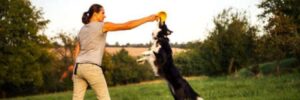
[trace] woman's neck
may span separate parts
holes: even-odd
[[[93,16],[90,20],[90,22],[100,22],[94,17]]]

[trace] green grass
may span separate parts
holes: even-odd
[[[189,79],[189,82],[195,90],[203,96],[205,100],[300,100],[300,74],[287,74],[289,75],[275,76],[267,76],[256,78],[244,78],[222,77],[216,77],[212,78],[204,77],[196,77]],[[143,84],[135,84],[123,86],[110,87],[109,89],[112,100],[173,100],[173,99],[169,91],[165,82],[163,81],[154,81],[156,82],[151,82]],[[12,100],[71,100],[72,92],[68,91],[69,92],[64,92],[58,93],[41,95],[24,97],[12,98]],[[86,93],[85,100],[95,100],[96,97],[91,89]]]

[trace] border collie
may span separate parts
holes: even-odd
[[[151,49],[148,51],[143,52],[142,56],[143,57],[137,60],[139,62],[143,62],[147,61],[151,66],[155,75],[155,76],[159,76],[163,78],[167,81],[169,89],[170,89],[171,93],[175,100],[203,100],[203,98],[195,92],[185,79],[180,75],[180,73],[173,63],[172,51],[171,47],[169,43],[169,39],[170,38],[166,37],[172,33],[167,27],[164,21],[163,23],[159,23],[159,28],[152,33],[152,37],[153,37]]]

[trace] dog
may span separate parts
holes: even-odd
[[[160,27],[152,33],[152,45],[149,51],[146,51],[142,53],[142,57],[136,61],[141,62],[148,62],[152,68],[153,71],[155,76],[159,76],[163,78],[167,81],[169,89],[170,89],[171,93],[175,100],[203,100],[203,99],[200,95],[196,93],[188,83],[181,75],[177,68],[175,66],[173,62],[172,51],[169,41],[168,35],[172,33],[171,29],[170,31],[164,21],[163,23],[160,22],[158,26]]]

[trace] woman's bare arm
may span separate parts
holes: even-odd
[[[80,49],[80,47],[79,42],[76,42],[74,50],[73,59],[74,57],[74,64],[75,62],[75,61],[79,53]]]
[[[152,15],[142,18],[134,20],[129,21],[124,23],[118,23],[106,22],[105,21],[104,26],[102,31],[104,32],[113,31],[125,30],[129,30],[141,25],[147,22],[149,22],[153,21],[157,19],[157,16],[155,15]]]

